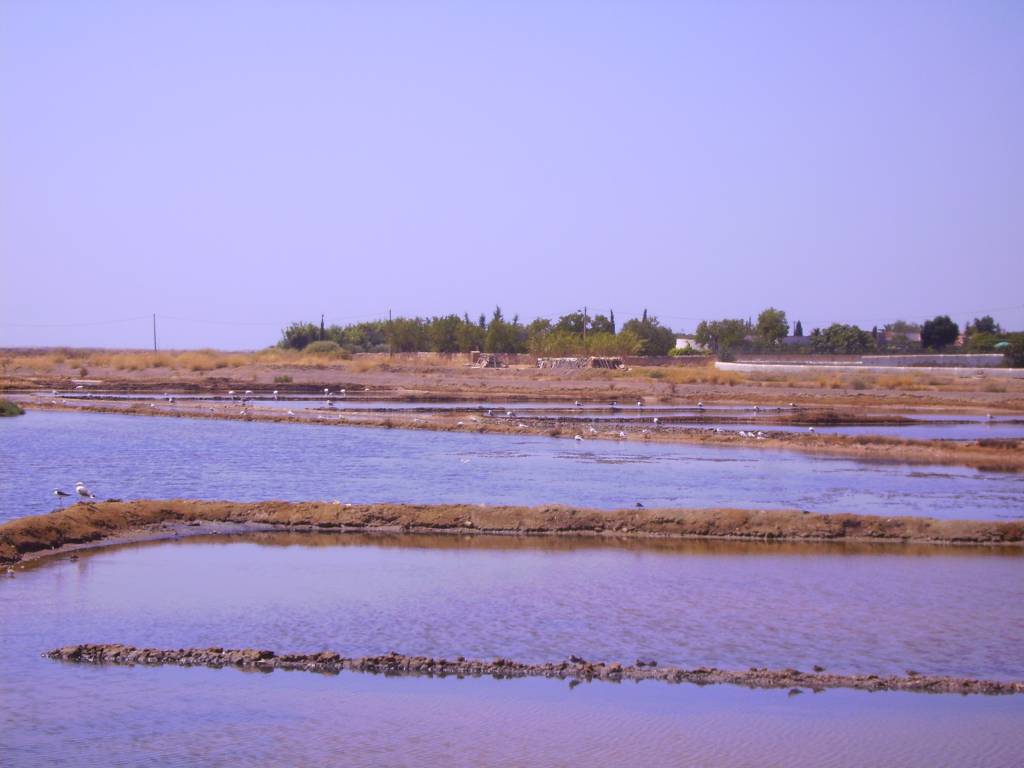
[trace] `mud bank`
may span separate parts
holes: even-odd
[[[531,507],[467,505],[407,505],[385,504],[350,505],[322,502],[296,503],[273,501],[255,503],[179,500],[82,503],[44,515],[22,518],[0,525],[0,563],[9,564],[25,559],[57,554],[65,547],[154,537],[161,532],[173,536],[192,527],[205,534],[204,523],[257,525],[276,530],[388,531],[472,534],[492,534],[704,538],[761,541],[822,541],[864,543],[960,544],[1021,547],[1024,543],[1024,523],[944,520],[915,517],[884,517],[848,514],[821,515],[797,510],[685,509],[637,509],[606,511],[559,506]]]
[[[197,666],[219,668],[228,667],[264,671],[279,669],[335,674],[345,671],[400,676],[523,678],[538,677],[584,682],[658,681],[675,684],[688,683],[699,685],[728,684],[752,688],[789,689],[798,694],[803,687],[816,691],[832,688],[841,688],[872,691],[1004,695],[1024,693],[1024,682],[1007,682],[943,676],[926,676],[909,672],[904,676],[850,675],[831,674],[824,671],[808,673],[792,669],[774,670],[763,668],[735,671],[703,667],[691,669],[658,666],[655,660],[639,660],[633,665],[593,662],[574,656],[565,661],[533,664],[500,658],[490,661],[409,656],[391,652],[384,655],[348,658],[331,651],[307,654],[297,653],[280,654],[264,649],[197,648],[168,650],[113,644],[85,644],[61,647],[45,653],[45,657],[60,661],[92,664]]]
[[[286,423],[516,435],[533,435],[588,440],[637,441],[793,450],[808,453],[861,460],[928,465],[964,466],[985,471],[1024,472],[1024,451],[1019,440],[983,440],[956,442],[943,440],[919,440],[870,435],[834,435],[769,431],[755,438],[728,431],[719,433],[697,429],[685,430],[665,429],[652,422],[617,423],[591,431],[585,424],[558,424],[549,419],[524,417],[506,418],[481,418],[476,411],[439,414],[385,414],[355,411],[329,412],[307,409],[291,414],[280,409],[230,406],[205,409],[183,405],[153,407],[148,404],[115,404],[85,403],[74,406],[42,402],[29,404],[30,409],[259,422]]]

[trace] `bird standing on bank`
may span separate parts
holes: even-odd
[[[63,506],[64,499],[70,496],[70,494],[59,489],[54,489],[53,494],[60,502]]]
[[[75,490],[77,495],[83,498],[94,499],[95,497],[89,489],[85,485],[81,480],[76,483]]]

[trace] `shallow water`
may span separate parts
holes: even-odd
[[[24,416],[0,421],[0,519],[47,512],[55,507],[50,490],[83,480],[99,498],[177,498],[317,500],[384,502],[527,504],[561,503],[598,508],[632,507],[638,501],[649,507],[701,507],[800,508],[813,511],[987,519],[1024,516],[1024,474],[983,472],[961,467],[923,467],[828,458],[780,450],[682,445],[555,440],[546,437],[494,435],[79,413],[31,411]]]
[[[994,421],[990,422],[972,421],[929,421],[919,424],[885,425],[816,425],[813,430],[820,434],[859,435],[876,435],[919,440],[943,440],[1024,439],[1024,422]],[[696,425],[692,424],[670,425],[673,429],[719,429],[724,432],[757,431],[809,432],[807,426],[772,425],[754,422],[723,422]]]
[[[38,657],[49,647],[72,642],[115,641],[158,646],[261,645],[281,650],[330,648],[350,653],[397,651],[555,659],[574,653],[608,660],[652,656],[662,662],[809,667],[812,662],[841,670],[962,672],[990,676],[1019,676],[1024,660],[1023,558],[971,550],[914,549],[915,557],[826,547],[801,548],[703,543],[616,547],[566,541],[270,534],[248,539],[187,540],[82,553],[80,560],[39,564],[0,581],[0,719],[5,765],[562,765],[698,764],[703,765],[1013,765],[1024,747],[1024,697],[969,697],[839,691],[800,695],[720,686],[592,683],[570,689],[566,682],[434,679],[197,669],[96,667],[61,664]]]

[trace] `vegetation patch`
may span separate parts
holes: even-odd
[[[5,399],[0,399],[0,417],[6,417],[22,415],[24,414],[24,410],[20,406],[13,402]]]

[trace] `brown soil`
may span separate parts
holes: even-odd
[[[176,500],[82,503],[49,514],[22,518],[0,525],[0,563],[15,563],[27,556],[57,554],[64,546],[125,540],[136,533],[141,538],[168,524],[198,525],[204,522],[254,524],[282,529],[427,532],[448,533],[599,535],[617,537],[722,538],[767,541],[821,541],[992,545],[1020,547],[1024,542],[1024,522],[951,521],[912,517],[880,517],[848,514],[820,515],[793,510],[685,509],[666,510],[644,509],[604,511],[557,506],[525,507],[458,505],[346,505],[317,502],[290,503],[275,501],[252,503]]]
[[[62,646],[43,655],[59,661],[91,664],[199,666],[217,668],[230,667],[266,671],[277,669],[310,671],[325,674],[336,674],[346,671],[396,676],[479,677],[485,676],[500,679],[535,677],[569,680],[575,684],[597,680],[613,682],[650,680],[676,684],[689,683],[698,685],[727,684],[756,688],[789,688],[791,694],[801,693],[803,688],[819,691],[830,687],[872,691],[897,690],[910,692],[1003,695],[1024,693],[1024,682],[1008,682],[944,676],[926,676],[908,672],[906,676],[843,675],[819,671],[808,673],[793,669],[773,670],[762,668],[734,671],[703,667],[692,669],[659,666],[655,660],[637,660],[634,665],[593,662],[574,656],[560,662],[534,664],[499,658],[491,661],[410,656],[392,652],[378,656],[347,658],[336,652],[278,654],[270,650],[254,649],[193,648],[169,650],[112,644]]]
[[[368,355],[347,361],[295,364],[267,359],[257,354],[209,353],[224,359],[223,366],[212,370],[190,370],[186,352],[179,363],[168,353],[166,364],[147,367],[150,353],[36,350],[0,349],[0,362],[7,361],[0,379],[0,391],[70,390],[78,380],[88,379],[87,388],[131,392],[225,393],[230,389],[279,390],[283,393],[320,393],[324,387],[405,399],[562,400],[676,402],[776,404],[792,402],[818,407],[842,405],[901,408],[910,407],[1024,413],[1024,379],[965,378],[952,373],[888,373],[868,370],[863,373],[840,374],[819,368],[801,372],[738,373],[717,371],[711,366],[634,367],[628,370],[544,370],[523,366],[500,369],[468,368],[461,357],[445,360],[423,357]],[[118,361],[126,356],[139,370],[124,369]]]
[[[277,408],[242,407],[235,403],[207,402],[151,405],[134,401],[82,401],[77,405],[40,400],[21,403],[29,409],[72,411],[247,421],[317,424],[325,426],[352,426],[470,432],[485,434],[527,434],[569,438],[616,440],[794,450],[803,452],[872,461],[965,466],[981,470],[1018,472],[1024,470],[1024,446],[1020,440],[983,440],[971,441],[919,440],[873,435],[840,435],[770,431],[755,439],[744,437],[733,431],[717,433],[711,431],[674,429],[638,422],[605,424],[591,434],[588,424],[559,422],[525,416],[510,419],[481,417],[475,412],[418,413],[386,413],[353,410],[335,411],[301,409],[291,416]],[[827,412],[807,412],[801,418],[832,423],[834,418]],[[855,413],[849,420],[858,423]]]

